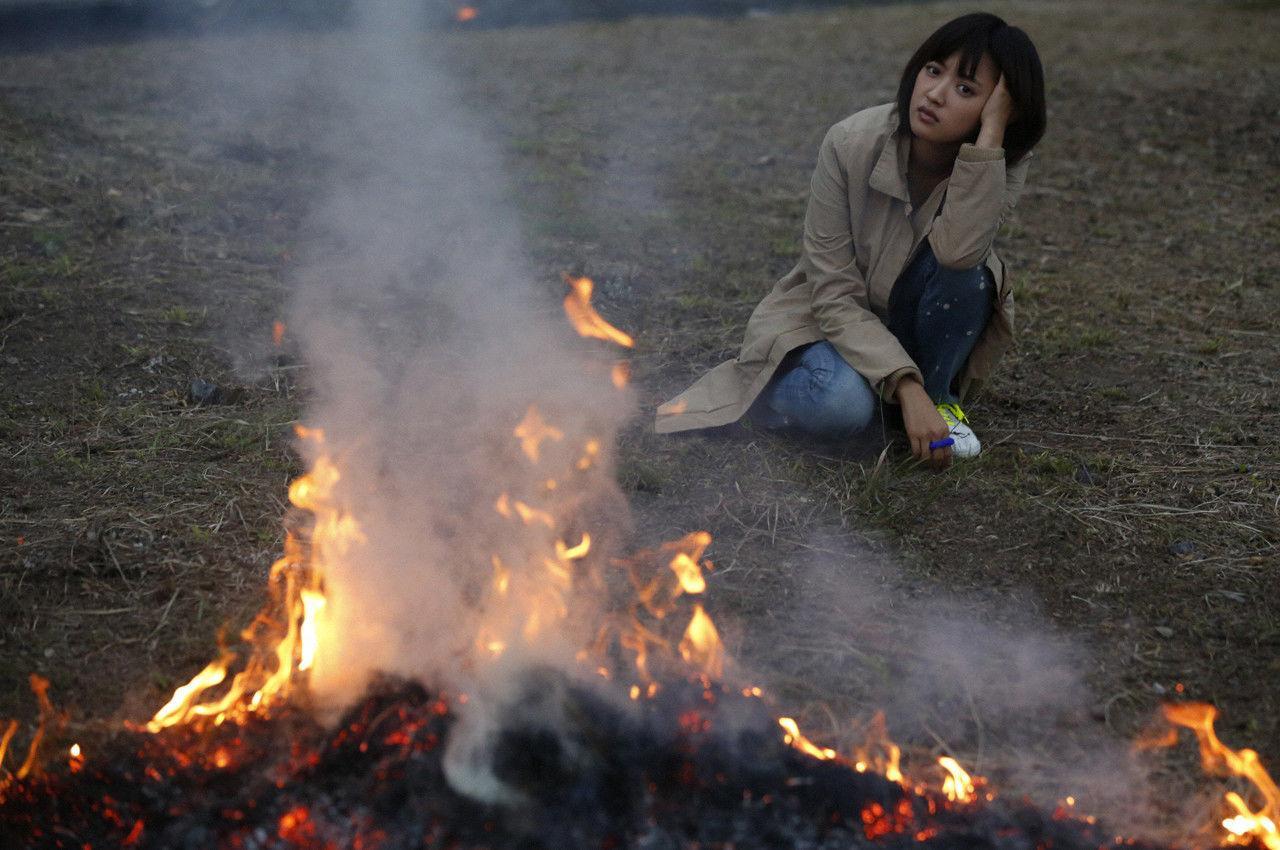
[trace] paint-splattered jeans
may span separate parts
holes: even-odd
[[[985,265],[959,270],[941,267],[926,241],[896,282],[890,297],[888,327],[922,371],[925,389],[935,402],[956,401],[952,386],[990,318],[994,303],[994,280]],[[849,365],[825,339],[790,352],[751,410],[751,419],[765,427],[797,431],[823,439],[845,439],[869,428],[875,420],[880,400],[866,379]]]

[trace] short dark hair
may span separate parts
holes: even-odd
[[[910,121],[911,98],[917,76],[926,63],[944,60],[957,52],[961,53],[960,74],[972,77],[984,54],[990,55],[999,73],[1003,74],[1014,104],[1014,115],[1003,136],[1008,164],[1016,163],[1039,142],[1045,132],[1046,116],[1043,70],[1039,56],[1031,40],[1022,29],[1010,26],[998,16],[988,13],[972,13],[957,18],[941,26],[919,47],[906,66],[900,82],[897,99],[900,133],[911,134]]]

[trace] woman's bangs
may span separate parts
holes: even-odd
[[[956,32],[949,38],[939,38],[927,61],[944,62],[956,53],[960,53],[960,62],[957,71],[960,77],[976,78],[977,69],[984,54],[989,53],[990,31],[985,28],[965,28],[969,31]]]

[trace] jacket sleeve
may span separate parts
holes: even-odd
[[[1012,168],[1006,169],[1004,149],[984,149],[971,144],[963,144],[954,164],[942,210],[934,222],[928,238],[935,257],[942,266],[955,269],[965,269],[977,266],[986,259],[1000,226],[1016,204],[1025,181],[1029,155]]]
[[[847,170],[839,159],[835,142],[837,128],[833,128],[824,139],[812,180],[804,228],[803,245],[806,274],[812,284],[811,311],[822,333],[849,365],[866,378],[883,398],[891,400],[899,380],[910,373],[921,379],[919,369],[896,338],[869,308],[867,285],[857,265],[853,247],[853,233]]]

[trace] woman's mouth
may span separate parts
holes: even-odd
[[[917,112],[922,122],[926,124],[937,124],[940,120],[936,113],[926,107],[922,106],[917,109]]]

